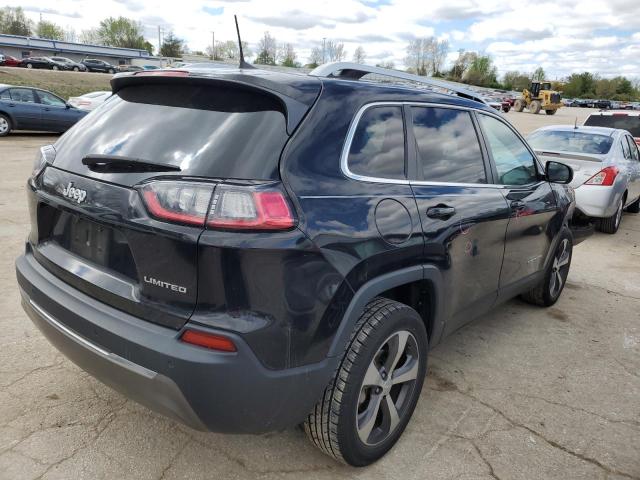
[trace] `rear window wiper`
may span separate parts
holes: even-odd
[[[166,172],[181,171],[181,167],[173,165],[156,163],[133,157],[94,154],[83,157],[82,163],[88,167],[92,171],[103,173],[142,172]]]

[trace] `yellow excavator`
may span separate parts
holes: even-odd
[[[521,113],[526,107],[530,113],[537,114],[543,109],[547,115],[554,115],[558,109],[562,107],[560,99],[560,94],[556,91],[552,90],[550,82],[531,81],[530,89],[524,89],[522,93],[522,97],[518,98],[514,103],[514,110]]]

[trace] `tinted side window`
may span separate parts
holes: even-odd
[[[30,103],[36,103],[36,102],[32,89],[15,88],[10,90],[11,97],[13,101],[23,102]]]
[[[66,105],[64,101],[56,96],[46,92],[38,91],[38,95],[40,99],[40,103],[51,106],[60,106],[62,107]]]
[[[625,159],[630,159],[631,157],[629,146],[626,141],[624,137],[623,137],[621,141],[621,145],[623,153]]]
[[[519,137],[504,123],[490,116],[482,114],[478,116],[496,167],[498,175],[497,183],[508,185],[524,185],[535,183],[538,179],[537,171],[534,158]]]
[[[12,99],[11,98],[9,90],[4,90],[4,91],[0,93],[0,100],[4,100],[8,101]]]
[[[351,143],[348,159],[349,170],[355,174],[371,177],[394,179],[405,179],[405,149],[402,107],[398,106],[381,106],[367,109],[360,119]]]
[[[640,160],[640,153],[636,144],[633,138],[632,138],[628,136],[626,138],[631,152],[631,156],[633,160],[638,161]]]
[[[469,112],[453,109],[425,107],[412,107],[413,129],[417,147],[418,156],[421,162],[424,181],[459,183],[486,183],[486,177],[482,155],[477,135]]]

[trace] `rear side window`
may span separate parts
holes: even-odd
[[[634,115],[629,115],[622,113],[624,114],[600,115],[592,115],[588,117],[584,124],[586,126],[596,126],[620,129],[629,131],[633,137],[640,137],[640,116]]]
[[[537,171],[534,158],[519,137],[504,123],[488,115],[482,114],[478,116],[497,170],[499,184],[510,185],[526,185],[534,183],[538,180]]]
[[[640,153],[638,149],[638,147],[632,137],[626,136],[626,139],[629,145],[629,146],[631,153],[631,158],[634,160],[639,161],[640,159]]]
[[[93,154],[114,155],[180,167],[182,175],[223,178],[278,180],[279,176],[278,168],[280,155],[287,139],[285,116],[279,103],[269,95],[237,88],[224,88],[213,85],[148,84],[123,88],[101,105],[92,122],[81,122],[81,127],[72,129],[58,141],[59,155],[55,162],[64,168],[64,148],[69,148],[69,163],[72,156]]]
[[[624,158],[627,159],[631,159],[631,155],[628,143],[627,144],[626,140],[624,136],[621,140],[621,146]]]
[[[413,131],[416,143],[418,156],[422,166],[424,181],[459,183],[487,183],[482,155],[476,131],[469,112],[455,109],[428,107],[412,107]]]
[[[370,177],[392,179],[405,179],[405,145],[402,106],[381,106],[367,109],[360,119],[351,143],[348,159],[349,170],[355,174]]]

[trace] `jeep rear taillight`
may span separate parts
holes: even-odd
[[[606,167],[594,175],[583,184],[587,185],[608,186],[612,186],[619,171],[618,168],[614,166]]]
[[[285,194],[275,184],[263,185],[214,185],[202,182],[159,180],[144,184],[138,188],[149,213],[154,219],[175,223],[225,230],[245,230],[263,231],[286,230],[295,226],[295,218]]]
[[[148,211],[153,218],[160,220],[203,227],[205,222],[214,186],[204,183],[174,181],[155,181],[141,186],[140,190]]]
[[[221,185],[215,191],[211,209],[207,222],[207,227],[216,229],[235,230],[284,230],[292,228],[295,224],[295,219],[285,195],[278,189],[258,189],[251,187],[234,187]]]

